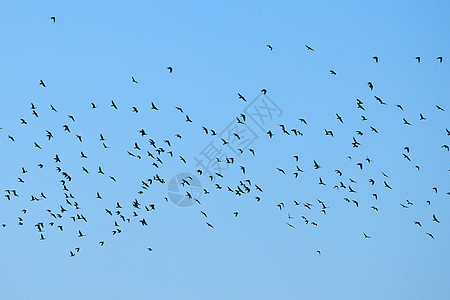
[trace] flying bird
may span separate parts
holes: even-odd
[[[238,95],[239,99],[242,99],[243,101],[247,101],[244,96],[242,96],[239,92]]]

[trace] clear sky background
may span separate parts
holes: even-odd
[[[448,283],[450,263],[450,152],[441,146],[450,144],[449,56],[450,3],[443,1],[241,1],[104,1],[3,1],[0,5],[1,46],[0,51],[0,191],[15,190],[19,197],[1,198],[0,209],[0,258],[0,299],[433,299],[450,298]],[[206,175],[195,174],[209,194],[196,196],[200,203],[182,208],[167,200],[169,181],[179,173],[194,173],[198,168],[195,159],[211,141],[224,151],[220,137],[210,135],[211,128],[219,134],[242,113],[246,114],[246,123],[257,137],[251,144],[255,157],[247,150],[233,161],[212,183]],[[255,98],[264,99],[262,88],[281,111],[259,129],[244,111]],[[57,165],[73,177],[66,185],[73,197],[67,205]],[[157,169],[147,151],[157,155],[148,138],[165,149]],[[246,179],[251,180],[250,192],[240,196],[226,190],[235,188]],[[166,183],[154,182],[143,191],[140,181],[153,178],[157,173]],[[132,221],[124,222],[115,214],[117,201],[122,215]],[[35,224],[43,222],[43,241]],[[142,204],[138,210],[131,205],[136,198]],[[48,129],[55,136],[49,142],[45,136]],[[70,218],[81,213],[88,221]],[[327,206],[325,216],[317,198]],[[99,140],[100,132],[105,138],[106,149]],[[352,148],[353,137],[362,145]],[[296,165],[303,171],[295,179]],[[358,108],[356,99],[360,99],[365,110]],[[54,219],[47,210],[63,216]],[[142,128],[149,134],[143,137],[138,133]],[[30,202],[32,194],[42,200]],[[373,96],[380,97],[386,105],[380,104]],[[346,188],[333,188],[342,181]],[[280,123],[291,133],[282,133]],[[31,102],[39,117],[32,115]],[[304,134],[295,137],[293,128]],[[332,130],[334,136],[325,135],[325,130]],[[272,139],[265,133],[269,130],[275,134]],[[62,163],[52,160],[57,153]],[[156,210],[144,210],[152,203]],[[100,165],[105,175],[96,173]],[[313,160],[322,167],[315,170]],[[140,225],[144,217],[149,226]],[[113,99],[119,109],[110,106]],[[66,124],[72,132],[63,131]],[[152,101],[159,110],[151,109]],[[248,102],[238,98],[239,92]],[[86,236],[78,237],[78,229]]]

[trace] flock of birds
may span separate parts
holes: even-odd
[[[47,209],[39,222],[33,224],[40,240],[46,240],[45,230],[51,228],[60,232],[64,231],[63,220],[72,219],[72,224],[87,223],[88,219],[71,187],[73,181],[82,180],[79,173],[90,174],[95,172],[113,183],[119,181],[116,177],[104,171],[104,166],[99,166],[95,171],[84,166],[78,171],[67,169],[65,163],[74,159],[65,157],[64,153],[58,153],[52,156],[54,166],[48,166],[36,160],[35,166],[20,166],[17,181],[19,186],[9,187],[4,191],[4,198],[9,201],[27,198],[22,192],[31,173],[45,179],[43,171],[49,167],[54,168],[59,176],[60,191],[65,199],[61,202],[47,198],[46,192],[35,192],[29,196],[30,201],[36,202],[45,200],[54,207]],[[125,223],[138,222],[143,226],[148,226],[149,214],[156,210],[156,203],[147,203],[140,199],[154,184],[166,185],[166,179],[157,172],[168,159],[177,160],[187,164],[186,156],[173,147],[174,141],[182,140],[181,134],[177,133],[172,137],[157,141],[150,137],[146,129],[139,128],[137,138],[145,139],[145,143],[138,141],[123,154],[133,159],[149,159],[155,173],[151,176],[140,181],[136,198],[127,202],[105,201],[104,213],[111,219],[111,236],[121,235]],[[213,173],[203,169],[197,169],[194,173],[205,178],[212,188],[202,188],[201,194],[210,195],[211,189],[228,191],[237,197],[249,195],[258,202],[263,199],[263,188],[251,178],[236,179],[235,185],[227,185],[224,174],[217,172]],[[53,143],[59,134],[67,134],[77,140],[80,146],[78,160],[87,161],[90,153],[85,153],[81,148],[86,142],[82,135],[74,133],[69,124],[60,124],[60,132],[46,130],[42,137],[43,142],[33,141],[33,148],[44,151],[48,143]],[[351,198],[356,192],[357,182],[351,178],[339,180],[331,184],[321,177],[318,177],[318,186],[332,186],[336,190],[346,191],[343,200],[357,207],[361,205],[360,201]],[[269,129],[266,133],[269,140],[279,134],[290,136],[301,136],[305,134],[296,128],[288,129],[287,125],[279,124],[279,132],[275,129]],[[274,172],[278,172],[284,176],[301,177],[305,170],[299,166],[300,158],[297,154],[292,157],[295,163],[293,171],[278,167],[274,167]],[[201,207],[199,196],[194,193],[191,187],[193,176],[188,176],[179,183],[186,196],[194,201],[195,205]],[[317,199],[317,203],[293,201],[293,205],[303,207],[307,211],[312,210],[316,204],[322,214],[326,216],[329,206],[325,201]],[[366,180],[371,186],[389,190],[393,189],[386,172],[381,172],[383,177],[380,184],[375,178],[370,177]],[[121,104],[112,99],[106,108],[90,102],[90,110],[122,110]],[[355,108],[361,112],[361,122],[369,123],[365,114],[366,110],[364,102],[357,98]],[[15,134],[7,128],[0,128],[6,135],[1,144],[17,142]],[[359,139],[365,132],[356,130],[351,142],[352,149],[362,146]],[[31,103],[29,108],[31,113],[31,118],[40,119],[40,105]],[[217,130],[201,126],[197,130],[214,138],[218,137]],[[178,105],[175,109],[187,124],[195,122]],[[17,225],[22,226],[26,225],[27,208],[23,208],[17,220]],[[228,157],[224,160],[216,157],[217,163],[234,166],[236,157]],[[98,142],[103,149],[109,149],[107,139],[98,131]],[[288,211],[286,225],[294,229],[299,226],[293,222],[294,217]],[[364,161],[355,164],[361,170],[374,161],[367,156]],[[198,210],[206,220],[205,225],[213,229],[213,223],[203,209]],[[241,155],[246,154],[256,157],[256,149],[237,149]],[[318,222],[302,215],[302,222],[308,225],[318,226]],[[323,168],[318,159],[311,162],[311,169],[316,170]],[[247,120],[247,116],[242,114],[236,118],[236,122],[243,126]],[[402,154],[407,161],[412,161],[409,153],[411,149],[407,146]],[[274,209],[284,211],[287,203],[281,202],[274,205]],[[238,169],[242,176],[246,176],[245,159]],[[308,120],[298,117],[298,126],[308,126]],[[29,126],[27,117],[19,118],[20,126]],[[415,204],[407,199],[400,207],[408,208]],[[430,215],[430,221],[440,223],[436,212]],[[382,99],[374,94],[374,99],[381,105],[389,105]],[[80,246],[68,252],[72,258],[80,251]],[[152,101],[146,109],[158,111],[157,105]],[[340,178],[344,178],[344,171],[335,168],[334,172]],[[76,119],[72,113],[67,116],[67,122],[75,123]],[[442,135],[450,137],[450,129],[442,127]],[[85,238],[85,234],[78,227],[76,238]],[[344,120],[340,113],[335,114],[337,122],[343,124]],[[373,124],[367,127],[374,134],[380,133]],[[333,130],[325,129],[325,136],[335,137]],[[403,118],[403,126],[413,126],[413,122]],[[435,109],[440,113],[446,113],[443,107],[435,104]],[[133,106],[128,108],[137,115],[141,108]],[[100,200],[104,198],[99,190],[93,198]],[[237,100],[248,101],[241,93],[237,93]],[[56,114],[60,113],[55,106],[50,105],[49,109]],[[232,141],[221,138],[221,143],[224,147]],[[48,88],[43,79],[38,81],[41,88]],[[450,151],[449,144],[444,144],[440,147],[445,151]],[[417,120],[425,122],[426,118],[421,112]],[[422,222],[417,220],[413,223],[418,227],[423,227]],[[362,237],[368,239],[373,237],[362,231]],[[430,231],[423,232],[431,238],[436,238]],[[374,84],[369,81],[368,88],[373,92]],[[235,132],[232,139],[240,139],[239,133]],[[372,192],[373,199],[378,199],[378,192]],[[396,103],[396,109],[403,111],[402,105]],[[307,51],[316,51],[312,47],[305,45]],[[139,84],[132,75],[131,84]],[[379,63],[379,57],[373,56],[374,63]],[[161,200],[169,201],[167,195],[162,195]],[[238,217],[239,211],[233,211],[233,217]],[[377,206],[371,205],[373,211],[379,211]],[[174,71],[170,65],[167,69],[170,74]],[[436,187],[432,188],[436,194],[441,191]],[[106,242],[100,239],[99,246],[103,246]],[[438,57],[439,64],[443,62],[443,57]],[[51,16],[52,23],[56,23],[56,18]],[[269,50],[273,51],[272,45],[266,45]],[[338,74],[333,70],[329,70],[332,75]],[[261,93],[266,94],[267,90],[262,88]],[[421,62],[420,57],[416,57],[417,63]],[[419,171],[420,165],[413,166]],[[4,223],[0,226],[4,228],[8,225]],[[148,246],[147,251],[153,251]],[[130,208],[129,212],[123,208]],[[319,255],[322,251],[316,250]],[[431,206],[431,201],[426,202]]]

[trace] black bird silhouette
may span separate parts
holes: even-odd
[[[373,90],[373,86],[372,82],[368,82],[368,85],[371,90]]]
[[[416,59],[419,64],[421,59],[419,56],[418,56],[414,59]]]
[[[261,92],[264,94],[268,93],[267,92],[267,90],[265,89],[261,89]]]
[[[56,18],[53,16],[49,18],[53,21],[54,24],[56,22]]]
[[[285,223],[290,227],[296,229],[294,228],[296,227],[291,224],[287,222]]]
[[[333,70],[329,70],[329,72],[333,75],[337,75],[337,73]]]
[[[441,64],[443,60],[443,57],[441,56],[440,56],[435,59],[438,59]]]
[[[44,82],[42,81],[44,80],[40,80],[39,84],[43,86],[45,89],[46,86]]]
[[[307,50],[311,51],[315,51],[313,48],[305,44],[305,46],[307,49]]]
[[[276,168],[278,171],[284,174],[285,174],[285,171],[284,170],[280,168]]]
[[[440,222],[433,213],[433,221],[439,223],[440,223]]]
[[[172,73],[173,69],[170,65],[169,67],[166,68],[169,70],[169,73]]]
[[[273,49],[273,47],[271,45],[267,44],[266,47],[268,47],[271,52]]]
[[[247,101],[244,96],[242,96],[239,92],[238,95],[239,99],[242,99],[243,101]]]
[[[133,83],[137,83],[136,84],[138,83],[133,76],[131,78]]]
[[[323,181],[321,177],[319,177],[319,185],[326,185]]]
[[[370,238],[372,237],[368,235],[363,232],[364,238]]]
[[[374,59],[376,63],[378,63],[378,59],[379,60],[377,56],[374,56],[373,59]]]
[[[426,234],[432,238],[433,240],[434,238],[434,236],[430,233],[426,232]]]
[[[117,107],[114,101],[112,99],[111,101],[111,107],[115,108],[116,110],[117,108]]]
[[[314,168],[317,169],[321,168],[321,167],[314,159],[313,164],[314,162]]]

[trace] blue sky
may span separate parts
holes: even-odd
[[[450,144],[448,56],[449,4],[443,1],[380,1],[376,3],[356,1],[257,1],[216,3],[209,1],[121,1],[97,2],[17,1],[0,3],[1,44],[0,101],[0,182],[2,194],[15,189],[20,197],[0,200],[1,257],[0,292],[1,299],[149,298],[158,299],[402,299],[446,298],[448,294],[450,195],[450,153],[441,146]],[[191,173],[209,193],[197,197],[200,202],[187,207],[176,206],[168,194],[168,182],[180,173]],[[210,142],[236,161],[232,164],[220,163],[227,168],[212,183],[205,174],[198,175],[196,162]],[[245,113],[245,137],[254,137],[242,155],[233,154],[237,139],[220,134]],[[255,107],[264,111],[261,100],[277,105],[278,111],[260,128],[251,117]],[[67,205],[57,165],[73,177],[66,185],[73,197]],[[229,192],[247,178],[251,192],[239,196]],[[153,180],[146,191],[140,185],[157,174],[164,179],[164,184]],[[285,135],[279,125],[302,132],[303,136]],[[166,150],[158,157],[148,139]],[[147,149],[162,161],[156,169]],[[60,214],[60,204],[67,210],[57,220],[47,210]],[[122,206],[120,210],[128,224],[115,214],[117,201]],[[44,222],[42,241],[36,225]],[[131,206],[135,198],[142,204],[140,210]],[[47,199],[29,201],[43,192]],[[81,213],[88,221],[70,219]],[[48,142],[45,130],[52,132],[54,138]],[[295,179],[296,165],[304,171]],[[352,148],[353,137],[362,145]],[[325,216],[318,199],[327,206]],[[360,99],[365,110],[358,108],[356,99]],[[380,104],[373,96],[381,98],[387,105]],[[39,117],[32,115],[32,102]],[[346,188],[333,188],[342,181]],[[222,146],[222,136],[231,144]],[[333,137],[325,134],[325,130],[333,130]],[[98,138],[104,135],[106,148]],[[156,210],[144,210],[153,203]],[[62,163],[53,161],[57,153]],[[105,175],[96,173],[100,165]],[[315,170],[313,160],[322,167]],[[140,225],[144,217],[149,226]],[[269,139],[268,129],[276,135]],[[238,92],[248,101],[238,99]],[[72,132],[63,131],[66,124]],[[118,109],[110,106],[113,99]],[[151,109],[152,101],[159,110]]]

